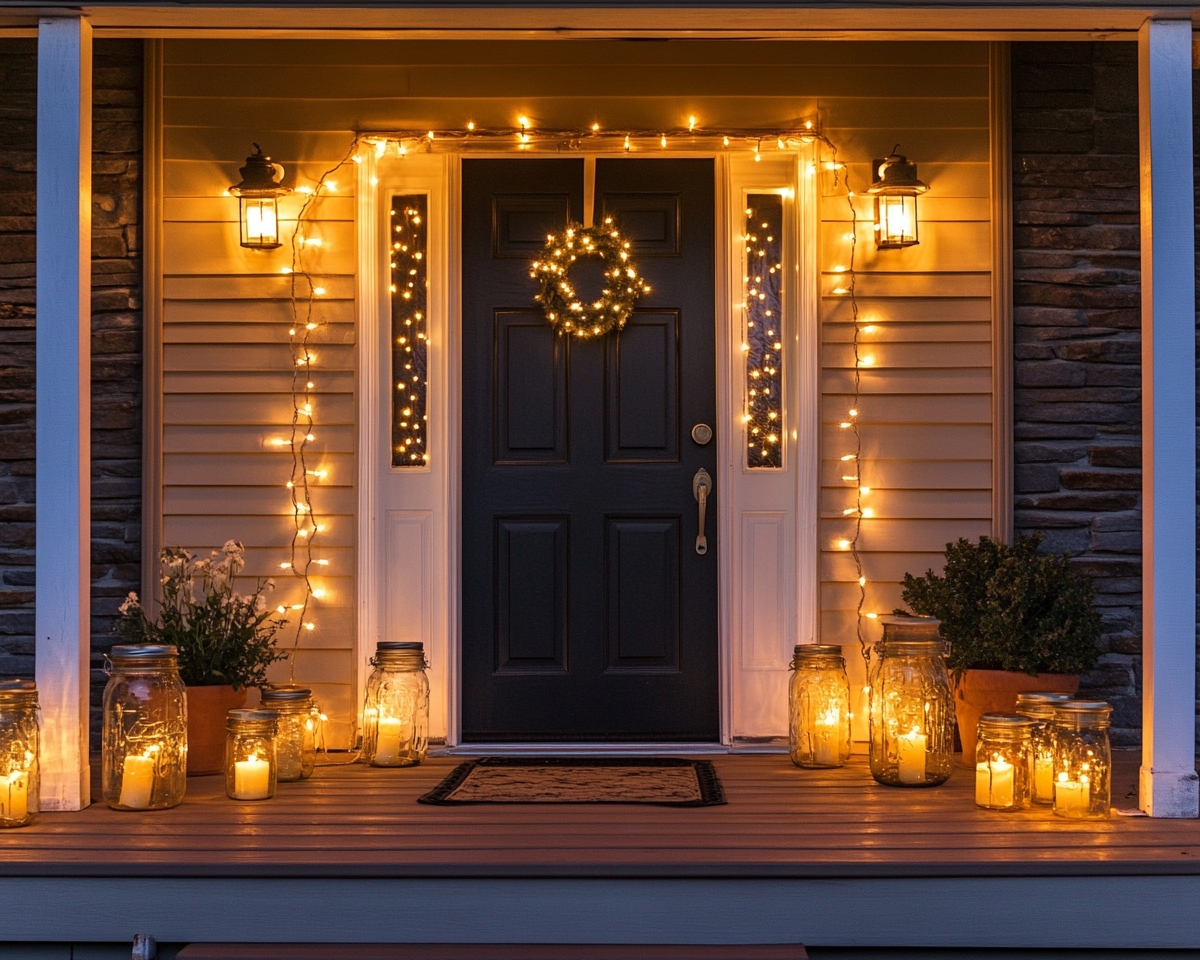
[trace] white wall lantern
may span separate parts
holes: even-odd
[[[240,216],[240,246],[252,249],[272,249],[280,247],[277,197],[291,193],[290,189],[281,185],[284,175],[283,167],[262,154],[261,148],[255,143],[255,153],[247,157],[245,166],[239,169],[243,180],[229,188],[229,193],[239,198]]]
[[[906,157],[893,152],[889,157],[873,162],[873,183],[867,192],[875,197],[875,222],[876,244],[879,249],[903,248],[919,243],[917,197],[928,190],[928,185],[918,178],[916,165],[908,162]]]

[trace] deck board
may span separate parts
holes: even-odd
[[[1012,815],[975,809],[971,772],[960,768],[945,786],[920,790],[889,788],[873,783],[862,758],[839,771],[799,771],[783,755],[714,757],[729,803],[722,807],[682,808],[624,805],[486,805],[434,808],[415,803],[462,759],[434,757],[418,768],[386,770],[353,765],[325,766],[304,783],[281,784],[275,800],[256,804],[232,802],[224,796],[221,777],[192,778],[185,803],[172,810],[140,814],[115,812],[99,803],[80,813],[42,815],[34,826],[0,834],[0,876],[264,877],[745,877],[1050,876],[1200,874],[1200,822],[1117,817],[1105,822],[1065,822],[1043,807]],[[1123,759],[1116,805],[1134,806],[1124,793],[1137,762]]]

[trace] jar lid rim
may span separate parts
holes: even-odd
[[[228,711],[228,719],[242,721],[271,721],[278,720],[278,714],[275,710],[256,708],[237,708]]]
[[[939,637],[931,637],[927,638],[909,638],[880,640],[877,645],[882,654],[902,648],[920,647],[922,652],[929,652],[945,655],[945,641]]]
[[[287,685],[269,686],[261,689],[260,694],[264,703],[268,700],[290,701],[307,699],[311,698],[312,692],[310,688],[289,684]]]
[[[1017,694],[1017,703],[1024,701],[1034,703],[1056,704],[1069,701],[1075,699],[1073,695],[1046,691],[1025,691]]]
[[[1035,721],[1025,715],[1007,713],[989,712],[981,715],[978,722],[980,727],[1013,728],[1023,728],[1032,727]]]
[[[165,644],[130,644],[126,645],[114,645],[109,652],[109,658],[134,659],[169,656],[178,656],[178,649],[175,645]]]
[[[1107,701],[1075,699],[1071,699],[1056,705],[1056,710],[1060,712],[1106,714],[1111,713],[1112,707]]]
[[[798,644],[794,646],[794,656],[843,656],[843,649],[840,645],[832,644]]]
[[[396,651],[423,651],[423,641],[377,641],[377,652]]]
[[[37,690],[35,681],[30,679],[20,678],[8,678],[6,679],[0,679],[0,694],[27,693],[33,693]]]

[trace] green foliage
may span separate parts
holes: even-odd
[[[266,684],[268,665],[287,656],[275,650],[275,633],[287,621],[270,610],[264,594],[275,586],[272,580],[260,580],[250,595],[234,594],[234,581],[244,564],[242,544],[231,540],[207,559],[196,560],[193,554],[179,548],[164,548],[161,555],[163,597],[159,620],[151,622],[135,593],[130,593],[120,608],[121,617],[116,627],[124,639],[133,643],[173,644],[178,648],[181,678],[187,686],[209,686],[260,687]]]
[[[1041,672],[1076,674],[1088,672],[1098,659],[1101,619],[1093,604],[1094,591],[1090,577],[1074,567],[1068,556],[1040,553],[1041,535],[1019,536],[1012,546],[982,536],[976,545],[965,539],[946,545],[944,574],[940,577],[929,570],[921,579],[906,573],[903,583],[903,600],[916,613],[941,619],[941,633],[953,646],[947,665],[957,673],[967,669],[995,669],[1019,671],[1035,676]]]

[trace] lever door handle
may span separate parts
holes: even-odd
[[[695,545],[695,552],[700,555],[705,555],[709,549],[705,532],[706,526],[707,500],[713,488],[712,478],[704,468],[700,468],[694,476],[693,481],[693,494],[698,503],[698,532]]]

